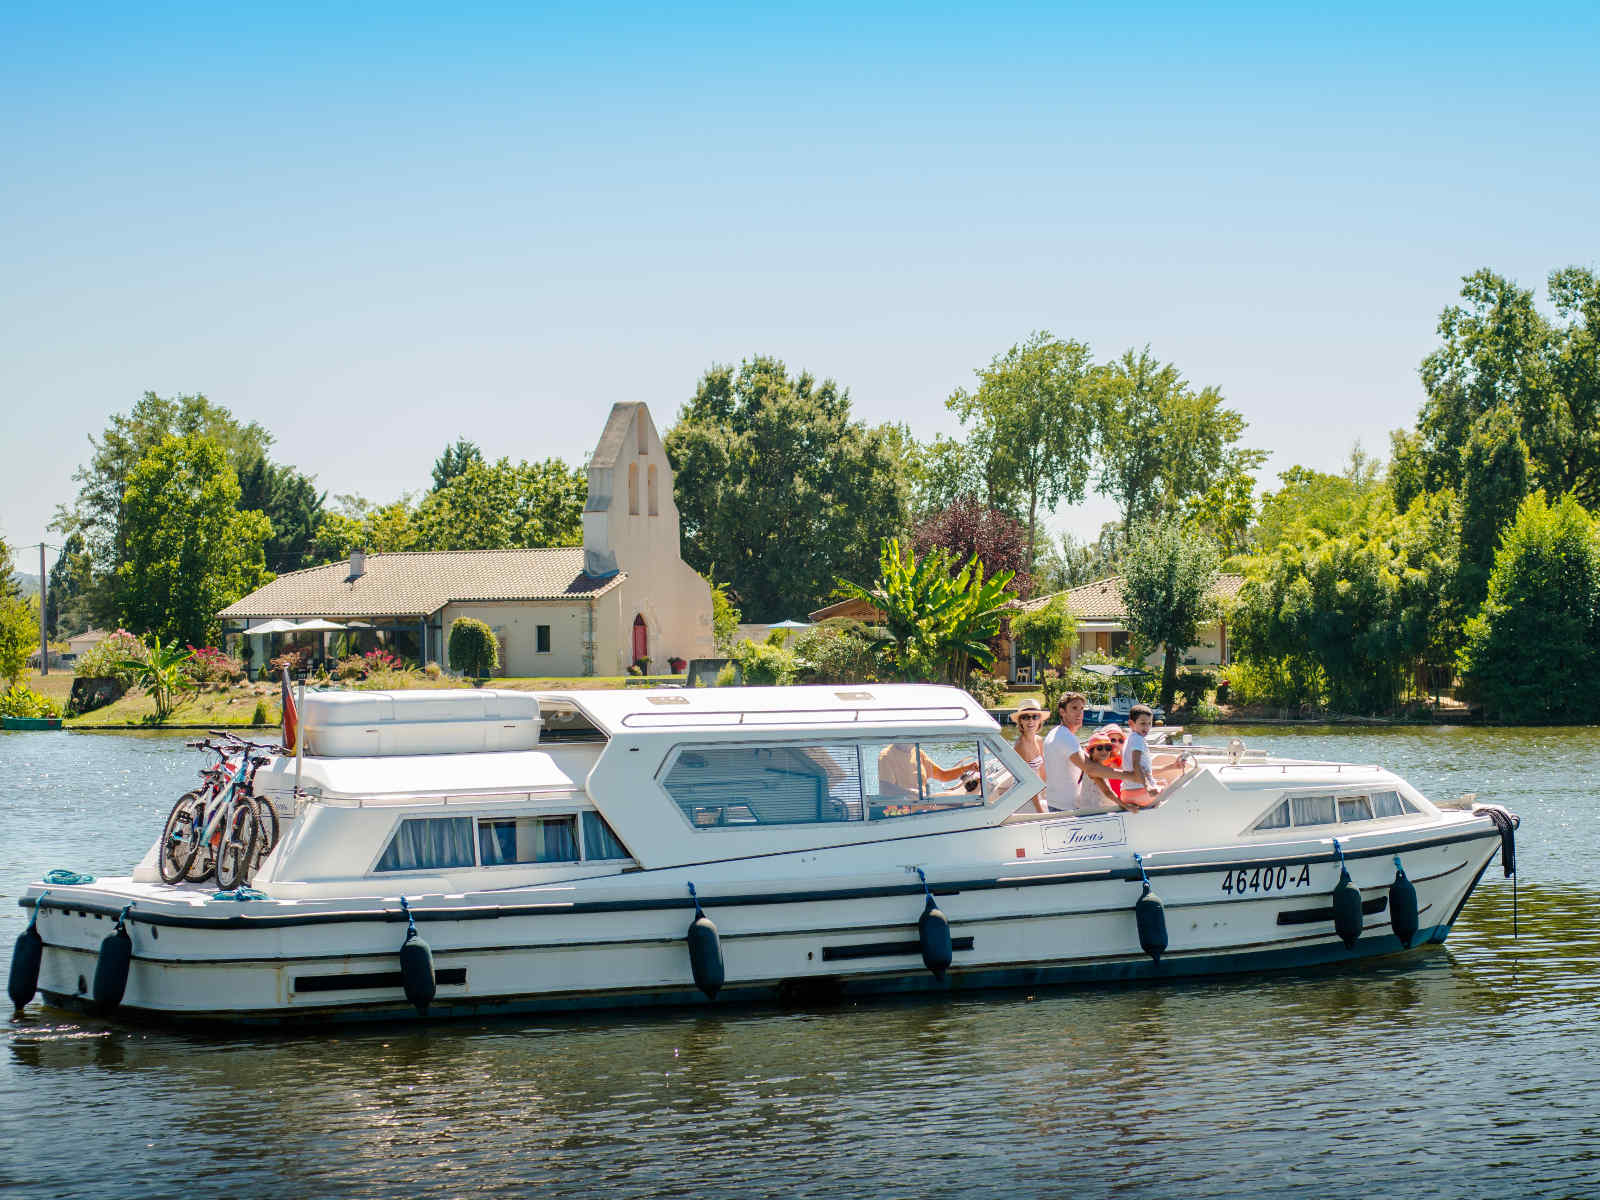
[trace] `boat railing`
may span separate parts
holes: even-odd
[[[687,729],[797,725],[802,726],[875,723],[910,724],[929,722],[956,722],[970,719],[969,710],[959,706],[928,706],[924,707],[799,709],[772,710],[764,709],[699,711],[691,710],[629,713],[621,719],[621,726],[634,729]]]

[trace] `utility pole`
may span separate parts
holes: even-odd
[[[48,675],[49,671],[46,620],[47,578],[45,572],[45,545],[42,541],[39,545],[40,581],[40,598],[39,621],[41,656],[41,675]]]

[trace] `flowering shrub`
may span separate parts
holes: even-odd
[[[335,676],[341,680],[363,680],[379,673],[392,673],[404,670],[404,663],[400,656],[380,648],[361,654],[351,654],[340,659],[334,671]]]
[[[304,671],[312,656],[310,650],[290,650],[270,660],[271,675],[275,678],[279,678],[286,667],[292,676]]]
[[[142,662],[148,660],[148,649],[142,640],[125,630],[120,628],[80,656],[75,665],[75,675],[79,677],[100,678],[114,678],[125,687],[131,686],[139,676],[136,670],[123,664],[132,661]]]
[[[197,683],[230,683],[241,679],[244,673],[242,663],[216,647],[196,647],[191,644],[188,648],[191,654],[185,668],[188,675]]]

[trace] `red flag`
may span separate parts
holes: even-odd
[[[283,729],[282,742],[286,753],[294,753],[298,734],[298,715],[295,707],[288,668],[284,667],[282,675],[281,702]]]

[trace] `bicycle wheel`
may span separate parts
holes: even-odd
[[[200,835],[196,820],[199,803],[199,792],[191,791],[181,796],[175,804],[165,824],[158,853],[158,866],[162,880],[170,885],[181,881],[189,868],[198,849]]]
[[[213,874],[222,832],[221,828],[211,828],[207,817],[215,811],[215,801],[209,809],[203,802],[199,806],[195,822],[196,836],[196,846],[195,853],[185,873],[185,878],[192,882],[202,882]]]
[[[280,821],[272,800],[267,797],[251,795],[251,799],[256,804],[260,820],[260,848],[259,859],[263,859],[271,853],[277,844],[281,834]]]
[[[260,818],[255,803],[248,798],[240,797],[235,799],[232,810],[223,822],[223,835],[216,857],[216,875],[219,886],[225,890],[231,890],[248,881],[247,877],[255,858],[260,836]]]

